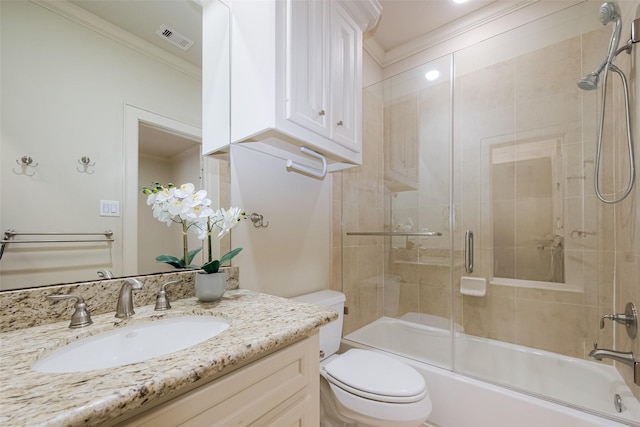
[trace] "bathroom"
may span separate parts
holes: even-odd
[[[598,2],[581,2],[572,9],[557,2],[530,2],[507,17],[498,17],[481,27],[470,26],[461,34],[449,34],[431,47],[380,67],[368,52],[365,56],[363,105],[364,165],[330,174],[331,179],[320,182],[275,171],[272,179],[297,191],[295,211],[304,221],[279,225],[292,211],[281,212],[271,205],[287,205],[259,200],[246,189],[267,195],[255,182],[265,179],[249,170],[231,177],[232,195],[242,207],[249,203],[269,221],[270,229],[239,228],[232,237],[247,251],[233,263],[241,269],[241,287],[250,282],[258,291],[288,297],[328,287],[345,292],[349,313],[345,318],[345,336],[383,316],[398,317],[412,312],[445,318],[447,330],[459,326],[468,334],[585,359],[597,340],[599,347],[640,353],[637,341],[628,340],[623,326],[607,320],[603,329],[598,326],[603,315],[623,312],[628,301],[640,302],[637,283],[638,246],[634,231],[638,213],[635,191],[624,201],[610,205],[595,200],[593,180],[599,93],[575,91],[577,81],[597,66],[606,51],[611,29],[597,22]],[[570,138],[559,158],[567,164],[561,202],[565,268],[566,287],[578,283],[583,289],[561,290],[492,285],[491,208],[484,197],[489,189],[475,186],[489,181],[480,146],[470,148],[471,138],[504,145],[516,132],[528,140],[540,137],[531,130],[551,126],[550,135]],[[90,119],[93,114],[115,119],[111,112],[63,117],[62,122],[87,123],[82,137],[95,142],[98,154],[86,153],[80,141],[68,173],[78,175],[76,156],[90,155],[92,162],[110,172],[113,184],[103,190],[93,187],[100,199],[125,200],[121,145],[105,151],[108,141],[121,141],[120,133],[107,128],[105,120]],[[172,81],[170,99],[181,101],[179,106],[163,104],[163,98],[145,102],[132,86],[123,88],[125,102],[201,127],[200,100],[190,100],[199,93],[197,79],[168,71],[168,79]],[[387,185],[392,171],[384,168],[391,153],[385,151],[396,107],[399,121],[416,119],[415,126],[394,135],[410,144],[412,138],[420,142],[419,154],[402,160],[421,160],[412,177],[427,180],[417,191],[398,185]],[[28,153],[44,174],[47,158],[58,158],[56,152],[37,155],[34,148],[23,146],[8,153],[4,148],[2,230],[21,222],[11,217],[5,181],[16,178],[14,160]],[[418,80],[409,74],[429,65],[444,67],[446,79],[442,84],[414,90],[406,85]],[[419,231],[443,232],[440,237],[347,237],[348,232],[389,231],[397,225]],[[459,294],[460,276],[487,278],[485,297]],[[130,274],[131,248],[115,244],[110,264],[117,273]],[[631,55],[620,54],[615,62],[630,76],[632,99],[637,96],[636,48]],[[475,272],[464,273],[464,231],[475,230]],[[622,44],[628,39],[630,18],[638,17],[638,1],[619,2],[623,11]],[[618,364],[619,371],[637,400],[640,394],[628,367]],[[127,234],[121,220],[109,218],[98,226]],[[619,83],[614,75],[615,118],[623,114]],[[310,281],[300,271],[285,272],[291,263],[313,267]],[[454,371],[459,365],[454,348],[440,366]],[[294,243],[265,255],[274,237]],[[498,86],[494,93],[495,80],[506,83],[509,78],[530,83],[521,87]],[[73,216],[57,218],[63,229],[72,229]],[[87,272],[106,262],[101,259],[87,262]],[[620,142],[620,168],[625,168],[624,145]],[[602,166],[609,169],[613,160],[606,151]],[[36,200],[27,209],[28,215],[38,215]],[[94,210],[93,204],[78,215],[91,217]],[[32,98],[26,95],[21,110],[29,109]],[[241,153],[250,166],[255,153]],[[42,141],[46,135],[30,135],[26,140]],[[30,187],[17,187],[17,194],[29,194]],[[571,117],[560,116],[567,101]],[[503,55],[482,57],[484,50]],[[38,132],[21,119],[22,128]],[[534,124],[518,122],[528,118],[540,121]],[[507,43],[516,35],[518,42],[514,47]],[[81,68],[82,72],[98,74],[98,70]],[[508,104],[498,97],[514,97]],[[409,109],[401,103],[417,105],[421,107]],[[43,277],[60,271],[42,271]],[[301,232],[305,246],[299,250]],[[60,257],[41,262],[60,262]],[[435,260],[421,264],[419,258]],[[115,160],[105,152],[116,152]],[[507,115],[512,122],[499,121]],[[633,134],[640,134],[637,122]],[[9,280],[3,269],[3,283]],[[471,377],[483,376],[469,371]]]

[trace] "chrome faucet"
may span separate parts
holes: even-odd
[[[593,358],[599,361],[601,361],[606,358],[611,359],[629,366],[633,367],[634,371],[634,382],[636,385],[640,385],[640,361],[636,361],[633,352],[623,352],[606,349],[600,349],[597,347],[597,343],[594,343],[594,349],[589,353],[589,357]]]
[[[613,350],[605,349],[599,349],[595,342],[593,350],[589,353],[589,357],[593,358],[597,360],[601,361],[606,358],[608,358],[628,365],[632,367],[635,361],[634,356],[632,352],[621,352]]]
[[[171,309],[169,298],[166,293],[166,287],[169,285],[178,284],[182,282],[182,278],[177,280],[171,281],[163,284],[159,293],[156,298],[156,304],[154,310],[159,311],[163,311]]]
[[[138,279],[130,278],[126,279],[121,288],[118,299],[117,304],[115,317],[120,318],[126,318],[131,316],[135,314],[133,304],[133,298],[132,293],[134,290],[138,290],[142,289],[143,285]]]

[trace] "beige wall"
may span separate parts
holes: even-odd
[[[285,161],[239,144],[233,144],[231,148],[231,205],[241,207],[248,215],[255,213],[262,214],[267,227],[254,227],[250,221],[246,221],[233,228],[231,237],[232,247],[243,247],[243,251],[233,260],[233,265],[241,269],[241,287],[283,297],[292,297],[319,290],[329,288],[330,265],[331,195],[332,174],[322,180],[287,170]]]

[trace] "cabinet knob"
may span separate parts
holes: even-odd
[[[320,110],[318,114],[321,116],[324,116],[326,113],[324,109],[323,109],[321,110]]]
[[[342,120],[341,120],[337,122],[337,126],[343,126],[343,124],[344,124]]]

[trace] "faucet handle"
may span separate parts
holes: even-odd
[[[75,310],[71,317],[69,328],[79,328],[90,325],[93,323],[90,316],[90,313],[82,296],[69,294],[70,295],[49,295],[45,297],[50,300],[75,299],[76,301],[74,306]]]
[[[600,329],[604,329],[605,323],[605,319],[611,320],[615,320],[616,319],[616,315],[611,314],[607,314],[602,317],[600,321]]]
[[[154,310],[159,311],[163,311],[167,310],[171,308],[170,302],[168,297],[166,294],[166,287],[169,285],[177,284],[182,282],[182,279],[172,281],[168,282],[162,285],[161,289],[156,299],[156,304]]]

